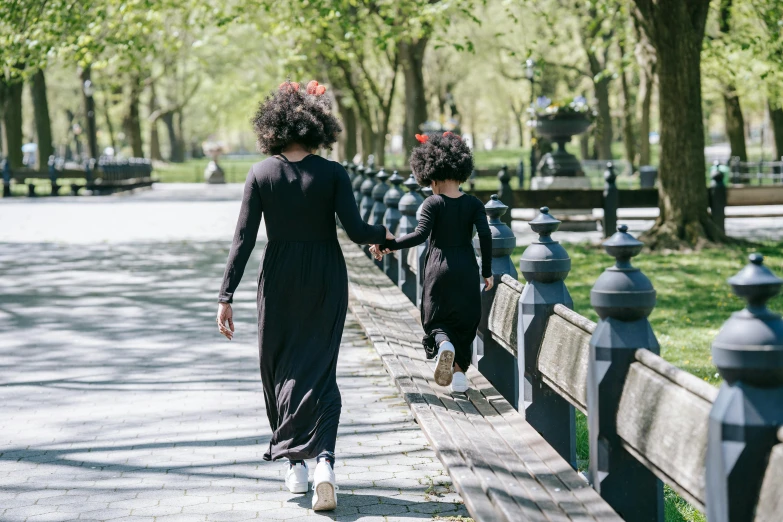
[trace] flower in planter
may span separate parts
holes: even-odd
[[[544,111],[537,111],[537,118],[548,117],[579,117],[592,119],[595,114],[593,110],[589,107],[585,98],[581,96],[557,101],[552,101],[543,96],[538,98],[538,105]]]

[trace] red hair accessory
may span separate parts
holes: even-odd
[[[326,87],[320,84],[316,80],[312,80],[307,84],[306,91],[309,94],[318,96],[323,95],[326,91]]]
[[[419,143],[423,144],[427,142],[429,138],[427,135],[415,134],[415,137],[418,142],[419,140]]]
[[[299,91],[300,85],[298,82],[293,82],[288,81],[281,83],[279,86],[279,90],[284,91],[284,90],[288,90]]]
[[[450,131],[447,131],[443,133],[443,137],[452,136],[454,136],[461,140],[461,138]]]

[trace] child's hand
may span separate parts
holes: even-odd
[[[492,289],[494,285],[494,276],[490,276],[490,277],[484,279],[485,281],[485,286],[484,291],[488,291]]]
[[[377,261],[381,260],[383,256],[383,254],[380,249],[379,245],[371,245],[369,249],[370,252]]]

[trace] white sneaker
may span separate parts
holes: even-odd
[[[313,487],[314,493],[312,503],[312,509],[316,511],[335,510],[337,503],[335,477],[334,471],[328,461],[322,459],[316,466],[313,479]]]
[[[434,379],[437,384],[441,386],[447,386],[452,382],[453,366],[455,353],[453,345],[449,342],[444,342],[440,345],[436,361],[436,368],[434,372]]]
[[[306,463],[303,462],[292,465],[289,462],[285,480],[286,485],[291,493],[307,493],[309,489],[308,468]]]
[[[468,381],[465,373],[461,372],[453,372],[453,378],[451,384],[451,392],[462,393],[466,392],[469,388]]]

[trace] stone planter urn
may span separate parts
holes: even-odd
[[[591,126],[591,121],[585,114],[561,113],[538,114],[534,123],[537,134],[545,137],[557,144],[556,150],[543,156],[538,166],[538,177],[531,179],[532,189],[563,188],[590,188],[589,180],[585,176],[579,161],[575,156],[566,150],[566,145],[573,136],[584,133]]]
[[[224,172],[217,162],[219,155],[225,151],[224,147],[221,143],[215,142],[206,142],[202,144],[202,149],[205,155],[211,158],[204,172],[205,182],[209,184],[225,184],[226,181]]]

